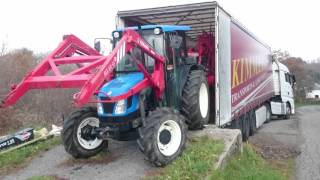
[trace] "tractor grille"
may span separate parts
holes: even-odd
[[[103,104],[103,108],[105,113],[113,113],[114,104],[116,103],[101,103]],[[129,97],[127,100],[127,108],[130,108],[132,105],[132,97]],[[104,100],[108,100],[108,98],[102,97],[99,99]]]
[[[102,103],[103,107],[104,113],[113,113],[114,103]],[[108,100],[108,98],[102,97],[99,99],[104,100]]]
[[[113,113],[113,111],[114,103],[103,103],[104,112],[107,113]]]

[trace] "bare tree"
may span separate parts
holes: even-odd
[[[7,43],[6,42],[2,42],[1,44],[0,51],[0,56],[4,56],[7,52]]]
[[[276,59],[280,61],[283,61],[289,58],[290,57],[291,57],[288,51],[279,49],[278,50],[274,50],[272,53],[275,58]]]

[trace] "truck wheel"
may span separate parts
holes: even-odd
[[[255,111],[254,109],[249,112],[250,122],[250,136],[254,135],[256,131],[256,120]]]
[[[99,118],[98,120],[96,109],[90,107],[86,107],[74,112],[69,116],[68,120],[64,122],[62,133],[61,135],[65,150],[75,158],[87,158],[95,155],[108,146],[107,141],[98,138],[94,135],[92,135],[92,131],[94,127],[99,127]]]
[[[291,112],[291,108],[289,103],[287,103],[286,106],[286,114],[285,117],[284,115],[285,119],[290,119]]]
[[[250,135],[250,126],[248,113],[244,115],[240,118],[241,122],[241,126],[242,138],[243,141],[247,141]]]
[[[187,124],[188,124],[189,129],[195,130],[196,129],[201,129],[205,126],[204,125],[208,123],[209,119],[210,102],[209,99],[209,90],[208,85],[205,74],[202,70],[193,70],[195,71],[191,71],[189,75],[185,86],[182,93],[182,114],[185,115]]]
[[[145,120],[144,126],[139,129],[139,134],[140,136],[137,142],[141,151],[145,154],[147,160],[154,165],[159,167],[167,165],[169,163],[182,153],[182,152],[185,147],[187,128],[185,124],[185,121],[183,116],[169,108],[159,108],[151,113]]]

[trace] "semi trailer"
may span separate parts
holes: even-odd
[[[245,140],[274,115],[290,117],[294,110],[293,97],[284,96],[287,92],[283,83],[293,84],[293,77],[285,67],[272,58],[270,47],[263,43],[258,39],[215,2],[191,4],[126,11],[118,11],[116,27],[112,34],[113,51],[106,57],[100,53],[100,42],[96,41],[94,49],[73,35],[67,35],[56,49],[47,57],[18,84],[11,86],[11,90],[1,104],[3,108],[12,105],[29,90],[34,89],[61,88],[77,88],[81,90],[73,96],[74,104],[81,109],[70,114],[63,126],[62,139],[66,151],[76,158],[85,158],[95,155],[108,146],[108,139],[124,140],[137,139],[137,143],[140,149],[145,155],[146,159],[156,166],[165,166],[181,154],[185,146],[187,130],[195,130],[204,128],[207,123],[215,123],[218,127],[240,129]],[[63,75],[58,68],[68,64],[74,64],[77,68]]]
[[[209,70],[207,75],[210,91],[210,104],[211,102],[210,117],[212,122],[221,127],[229,127],[242,129],[243,139],[247,139],[248,135],[252,133],[251,130],[259,127],[265,122],[270,120],[272,116],[282,116],[287,118],[294,113],[294,104],[293,87],[295,79],[286,66],[273,57],[270,47],[259,39],[226,11],[216,2],[201,3],[133,10],[123,11],[119,11],[116,17],[116,28],[124,28],[133,25],[156,24],[165,24],[186,25],[191,27],[191,30],[186,31],[186,43],[187,49],[196,48],[200,51],[201,45],[197,43],[204,33],[211,34],[213,37],[207,39],[211,40],[211,56],[208,65]],[[251,129],[248,133],[247,123]]]

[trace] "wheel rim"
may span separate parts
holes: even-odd
[[[161,125],[158,131],[158,137],[157,139],[158,143],[158,147],[161,153],[166,156],[171,156],[175,153],[176,153],[180,146],[182,140],[181,129],[178,123],[172,120],[168,120],[161,124]]]
[[[94,149],[98,147],[102,144],[103,140],[96,138],[93,140],[87,140],[82,137],[82,133],[81,133],[83,128],[89,125],[89,126],[94,127],[99,127],[99,119],[95,117],[90,117],[83,120],[78,127],[77,132],[77,138],[80,145],[84,148],[90,150]]]
[[[200,111],[202,118],[208,117],[207,116],[208,112],[209,98],[208,100],[209,95],[208,97],[208,92],[207,87],[205,83],[202,83],[200,87],[199,94],[199,101]]]

